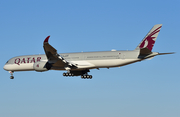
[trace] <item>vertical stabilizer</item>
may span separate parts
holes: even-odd
[[[154,25],[154,26],[148,33],[141,42],[136,48],[135,50],[140,50],[140,54],[150,54],[155,43],[157,37],[159,33],[162,26],[162,24],[156,24],[158,25]]]

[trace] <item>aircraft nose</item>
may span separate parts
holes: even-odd
[[[3,68],[4,70],[9,71],[9,65],[5,64]]]
[[[3,68],[5,70],[7,70],[7,66],[5,64]]]

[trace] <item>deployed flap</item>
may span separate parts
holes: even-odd
[[[62,68],[75,66],[69,63],[62,57],[58,54],[56,49],[49,44],[48,41],[50,36],[48,36],[44,41],[43,45],[44,49],[45,52],[49,63],[50,63],[54,66],[53,67],[59,68],[57,67]]]

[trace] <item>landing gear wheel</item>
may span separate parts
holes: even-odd
[[[63,73],[63,76],[69,77],[67,76],[72,77],[75,75],[72,73],[70,73],[66,72],[68,73]]]
[[[66,73],[63,73],[63,76],[66,76]]]
[[[92,79],[92,75],[82,75],[81,78],[84,79]]]
[[[14,79],[14,76],[10,76],[10,79]]]
[[[10,79],[14,79],[13,73],[15,72],[13,71],[9,71],[10,75],[11,73]]]

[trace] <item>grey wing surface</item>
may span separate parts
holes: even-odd
[[[79,70],[75,68],[77,68],[77,66],[65,60],[62,56],[58,54],[56,49],[49,44],[48,41],[50,36],[48,36],[44,41],[43,45],[44,49],[45,52],[48,60],[48,62],[51,66],[51,69],[58,70],[66,70],[69,72],[67,73],[63,73],[63,76],[77,76],[81,75],[82,78],[92,78],[92,76],[87,74],[89,71],[90,73],[89,69],[85,69],[81,70],[83,69]]]
[[[49,44],[48,41],[50,36],[48,36],[44,41],[43,45],[44,49],[45,52],[48,60],[48,63],[52,64],[52,69],[58,69],[56,70],[61,69],[66,69],[64,68],[69,66],[70,67],[69,63],[62,57],[58,54],[56,49]]]

